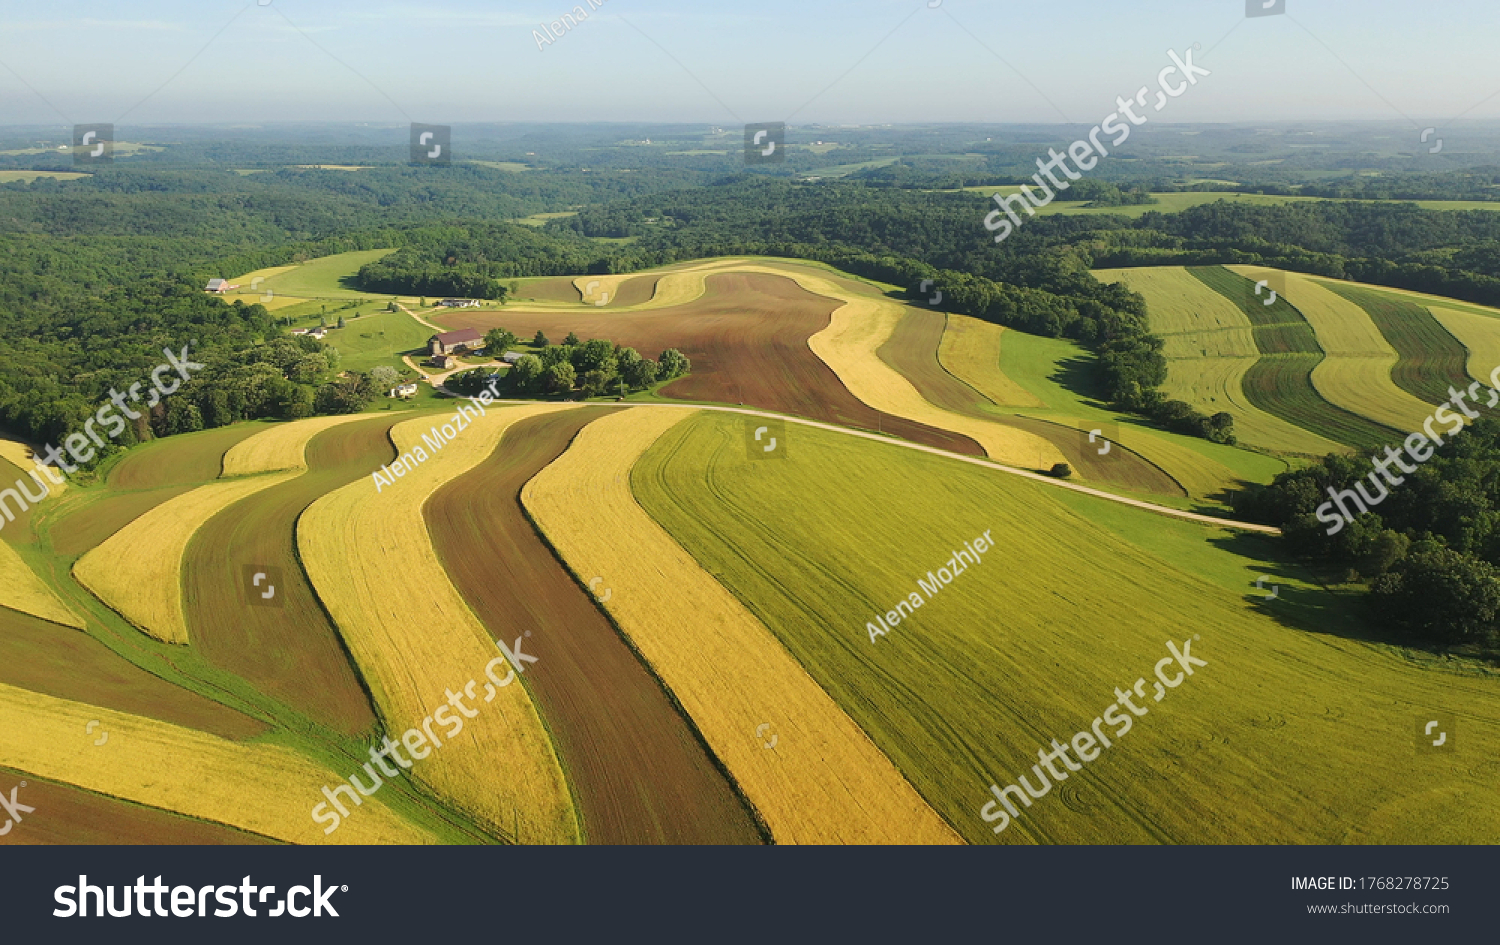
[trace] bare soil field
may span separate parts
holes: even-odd
[[[28,816],[6,836],[6,843],[16,845],[98,844],[117,845],[260,845],[274,842],[259,835],[102,795],[0,766],[0,783],[9,788],[23,781],[27,784],[20,796],[22,802],[46,812],[45,816]]]
[[[878,430],[919,443],[969,455],[984,455],[979,445],[967,437],[873,410],[850,394],[833,371],[808,349],[807,338],[828,326],[831,312],[842,303],[807,292],[790,279],[758,273],[723,273],[708,276],[705,296],[685,305],[632,313],[610,313],[607,306],[595,312],[564,313],[506,312],[462,312],[443,317],[447,328],[504,326],[524,339],[541,330],[556,343],[573,330],[582,338],[606,338],[654,359],[667,347],[679,348],[693,363],[692,373],[661,388],[662,395],[672,398],[745,405],[863,429]]]
[[[353,735],[370,731],[376,723],[374,713],[344,650],[301,567],[295,548],[295,525],[304,510],[323,495],[368,475],[395,457],[388,430],[402,417],[375,418],[334,427],[314,436],[306,448],[307,473],[238,502],[209,519],[189,543],[183,569],[185,615],[193,645],[213,664],[242,677],[260,690],[340,732]],[[243,588],[243,567],[253,564],[281,569],[275,596],[280,606],[251,606]]]
[[[134,665],[87,634],[9,610],[0,610],[0,683],[67,700],[76,701],[191,728],[230,739],[246,739],[267,731],[267,725],[225,706],[170,683]],[[81,729],[77,736],[82,744],[86,734]]]
[[[583,426],[607,412],[607,408],[586,408],[527,419],[508,430],[496,451],[478,467],[435,492],[424,511],[435,548],[455,586],[482,622],[501,638],[531,633],[527,645],[542,653],[549,671],[525,678],[579,802],[587,843],[752,844],[761,840],[753,818],[653,676],[642,665],[602,613],[534,531],[519,502],[520,491],[529,480],[561,454]]]

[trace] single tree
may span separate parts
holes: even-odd
[[[383,392],[388,391],[395,387],[400,381],[400,375],[398,371],[387,365],[380,365],[373,368],[370,373],[373,383],[377,390]]]
[[[540,359],[534,355],[527,354],[519,358],[506,374],[506,382],[513,392],[522,394],[531,393],[536,389],[537,384],[543,373],[544,367]]]
[[[690,372],[691,366],[690,360],[683,355],[676,348],[664,350],[659,359],[658,374],[660,378],[673,378],[684,375]]]
[[[553,365],[547,369],[543,377],[545,387],[549,393],[564,394],[571,392],[577,380],[576,371],[570,363],[564,361]]]
[[[652,360],[638,358],[625,368],[623,374],[627,383],[633,388],[646,389],[657,379],[657,365]]]
[[[536,347],[547,347],[550,343],[542,330],[539,329],[533,338],[532,345]]]
[[[592,397],[602,395],[609,383],[611,377],[602,371],[596,369],[586,372],[582,377],[582,389],[586,396]]]
[[[485,336],[485,351],[490,357],[499,358],[518,343],[517,337],[508,330],[501,328],[495,328],[487,332]]]
[[[563,344],[567,346],[578,346],[581,342],[575,332],[570,331],[568,335],[565,338]]]

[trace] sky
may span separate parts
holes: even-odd
[[[0,125],[134,123],[622,121],[734,124],[764,121],[833,124],[957,122],[1096,122],[1116,109],[1116,97],[1156,83],[1158,72],[1197,43],[1193,64],[1211,71],[1164,108],[1161,119],[1177,122],[1382,119],[1440,127],[1453,120],[1500,119],[1500,5],[1491,0],[1252,0],[1284,4],[1285,13],[1247,19],[1244,0],[1076,0],[1045,4],[992,0],[618,0],[583,0],[584,20],[567,0],[171,0],[0,2]],[[567,12],[576,19],[548,44],[537,40]]]

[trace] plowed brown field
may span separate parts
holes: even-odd
[[[369,731],[375,725],[375,715],[342,646],[301,567],[295,548],[295,525],[304,510],[322,496],[371,473],[396,456],[387,432],[399,418],[385,417],[339,425],[316,435],[306,446],[307,473],[238,502],[207,520],[190,542],[183,562],[184,602],[190,640],[210,662],[249,681],[261,691],[339,731],[351,735]],[[250,606],[243,590],[243,567],[251,564],[279,568],[282,574],[273,599],[281,606]]]
[[[518,502],[522,486],[566,449],[580,428],[607,411],[587,408],[527,419],[508,431],[496,451],[480,466],[436,492],[424,510],[439,558],[467,603],[497,638],[531,633],[531,643],[544,654],[549,670],[527,680],[579,803],[587,843],[743,844],[761,842],[754,820],[664,692],[534,530]]]
[[[595,312],[545,313],[523,311],[456,313],[442,320],[450,328],[475,327],[484,330],[502,324],[524,339],[541,330],[555,343],[572,331],[582,338],[607,338],[653,359],[665,348],[676,347],[693,361],[692,374],[665,386],[660,393],[671,398],[746,405],[862,429],[880,430],[915,442],[969,455],[984,455],[979,445],[968,437],[874,410],[851,395],[832,370],[808,349],[807,338],[829,325],[830,313],[842,303],[807,292],[790,279],[761,273],[723,273],[708,276],[705,296],[685,305],[632,313],[610,313],[606,307]]]
[[[230,739],[246,739],[267,731],[267,725],[144,671],[88,635],[27,615],[0,609],[0,683],[68,700],[76,701],[191,728]],[[83,743],[85,734],[80,729],[78,739]]]
[[[29,815],[5,837],[5,843],[15,845],[102,844],[114,845],[159,844],[176,845],[251,845],[272,843],[264,837],[219,824],[204,822],[162,810],[131,803],[0,766],[0,786],[8,790],[24,781],[27,786],[19,793],[21,802],[37,808],[39,816]]]

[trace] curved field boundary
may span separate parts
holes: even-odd
[[[1468,353],[1464,346],[1427,308],[1399,297],[1371,291],[1354,285],[1324,281],[1318,283],[1362,308],[1399,356],[1392,372],[1392,379],[1397,386],[1427,404],[1435,405],[1449,400],[1449,386],[1461,389],[1467,386],[1466,361]]]
[[[5,836],[7,845],[145,845],[256,845],[273,843],[266,838],[224,825],[192,819],[172,812],[146,807],[58,782],[41,778],[30,772],[0,768],[0,782],[12,785],[25,780],[24,802],[46,812],[44,817],[28,817]]]
[[[166,680],[134,664],[89,635],[26,615],[0,610],[0,683],[65,700],[82,702],[209,733],[230,740],[246,739],[268,732],[267,724]]]
[[[1070,465],[1076,477],[1110,484],[1126,490],[1184,497],[1188,492],[1169,475],[1117,443],[1112,457],[1104,460],[1095,449],[1081,448],[1085,436],[1074,426],[988,412],[983,396],[949,372],[940,364],[938,355],[948,320],[942,313],[916,306],[905,306],[902,317],[890,339],[877,350],[878,357],[912,383],[925,400],[939,408],[978,420],[997,423],[1040,437],[1053,445]]]
[[[76,561],[73,572],[80,584],[142,631],[162,642],[185,645],[190,641],[182,601],[181,568],[188,544],[199,527],[224,509],[249,496],[300,475],[298,470],[206,484],[152,508]]]
[[[1045,406],[1041,400],[1013,381],[1000,370],[999,363],[1003,335],[1006,330],[1003,326],[964,315],[948,314],[937,357],[945,369],[999,406],[1032,407]]]
[[[528,643],[545,659],[546,671],[529,674],[528,683],[578,800],[587,843],[756,844],[762,839],[754,818],[672,702],[601,611],[538,535],[521,507],[520,492],[527,482],[564,452],[579,430],[609,409],[593,407],[536,416],[511,426],[492,455],[469,472],[436,491],[424,509],[434,546],[454,584],[485,625],[512,634],[531,633]]]
[[[1377,448],[1401,435],[1397,431],[1328,401],[1313,383],[1313,373],[1326,358],[1312,327],[1303,314],[1281,295],[1268,306],[1253,294],[1254,281],[1221,266],[1187,267],[1188,272],[1241,308],[1254,327],[1254,339],[1262,357],[1244,374],[1244,388],[1247,399],[1258,408],[1336,442],[1360,448]]]
[[[691,402],[740,403],[883,432],[950,449],[983,453],[980,445],[967,437],[875,410],[847,390],[833,370],[809,349],[807,338],[826,327],[840,301],[812,293],[780,271],[723,268],[699,276],[714,283],[712,294],[686,305],[628,313],[585,308],[562,314],[532,311],[506,313],[505,324],[523,336],[542,329],[550,338],[560,338],[571,330],[583,337],[605,338],[652,356],[666,347],[676,347],[693,360],[694,371],[659,388],[661,397]],[[453,322],[484,329],[500,321],[494,313],[454,317]]]
[[[1146,298],[1152,331],[1164,340],[1163,355],[1168,359],[1168,376],[1164,391],[1208,414],[1229,411],[1234,418],[1236,436],[1241,443],[1278,452],[1314,455],[1345,451],[1346,447],[1260,408],[1246,396],[1245,377],[1261,356],[1250,320],[1240,308],[1181,267],[1151,267],[1094,271],[1095,277],[1106,282],[1121,282]]]
[[[0,684],[0,764],[109,796],[226,825],[292,843],[413,844],[436,842],[434,837],[400,819],[376,798],[370,798],[329,838],[309,814],[324,785],[338,784],[342,777],[290,749],[268,744],[236,743],[185,728],[87,704],[59,699]],[[99,720],[110,739],[102,747],[81,735],[90,721]]]
[[[361,423],[308,424],[317,431],[305,447],[306,472],[226,508],[203,523],[188,545],[181,572],[187,627],[195,650],[212,664],[250,682],[255,689],[345,735],[356,736],[372,732],[376,720],[368,698],[297,557],[295,533],[298,517],[323,495],[363,478],[395,458],[388,433],[401,416],[360,415]],[[248,563],[281,570],[273,582],[275,607],[251,605],[243,571]]]
[[[1363,308],[1304,275],[1264,268],[1243,266],[1226,268],[1251,280],[1275,277],[1282,279],[1287,301],[1305,317],[1326,357],[1312,372],[1312,384],[1330,403],[1397,431],[1417,430],[1433,408],[1397,386],[1392,376],[1398,364],[1398,354]]]
[[[1279,843],[1418,842],[1434,834],[1462,843],[1500,839],[1500,806],[1492,763],[1433,765],[1418,753],[1388,749],[1419,714],[1458,699],[1479,759],[1493,759],[1500,744],[1500,679],[1326,632],[1344,609],[1326,591],[1293,577],[1269,606],[1250,585],[1270,548],[1088,502],[1054,502],[1041,490],[895,451],[803,429],[784,462],[746,462],[737,424],[703,418],[673,427],[635,466],[631,479],[642,502],[704,567],[739,594],[866,729],[938,810],[975,843]],[[1089,726],[1114,687],[1151,674],[1169,639],[1207,663],[1158,704],[1146,682],[1146,715],[1096,762],[1074,772],[996,836],[980,816],[990,785],[1029,776],[1040,746]],[[968,537],[988,529],[999,542],[981,561],[872,644],[863,625]]]
[[[1462,343],[1466,350],[1466,371],[1469,378],[1489,385],[1491,373],[1500,365],[1500,317],[1481,315],[1466,311],[1433,305],[1429,309],[1432,315],[1442,326]]]
[[[841,300],[844,304],[834,311],[828,327],[808,338],[808,347],[834,371],[853,396],[877,410],[967,436],[979,443],[991,459],[1023,467],[1045,469],[1067,460],[1053,444],[1039,436],[996,423],[972,419],[938,407],[927,401],[910,381],[880,359],[877,351],[892,338],[904,314],[903,306],[881,299],[851,297],[830,280],[799,274],[792,277],[810,291]]]
[[[267,432],[269,425],[257,423],[241,423],[230,426],[154,440],[134,447],[109,471],[107,481],[111,491],[116,493],[186,485],[197,485],[221,477],[225,453],[248,438]]]
[[[576,407],[532,404],[528,407],[494,409],[472,421],[439,451],[426,451],[428,458],[380,490],[370,479],[357,481],[318,500],[304,513],[297,527],[297,544],[306,572],[366,680],[385,728],[393,735],[421,725],[446,701],[446,691],[462,692],[473,679],[478,699],[455,742],[444,744],[408,773],[498,832],[528,843],[573,843],[579,839],[579,826],[564,774],[526,686],[526,674],[551,672],[544,653],[523,644],[523,651],[540,659],[485,703],[485,666],[501,655],[494,640],[503,636],[510,646],[516,635],[510,626],[486,627],[469,608],[443,569],[429,534],[422,510],[434,492],[489,458],[509,426],[531,417]],[[447,416],[430,415],[397,424],[390,434],[400,455],[413,455],[432,425],[442,426]]]
[[[866,439],[896,447],[916,450],[1022,477],[1054,487],[1068,490],[1168,516],[1224,528],[1273,535],[1281,534],[1280,528],[1195,513],[1127,497],[981,458],[952,452],[933,447],[821,422],[759,410],[711,405],[647,403],[631,405],[631,410],[654,409],[660,408],[683,411],[719,411],[747,416],[782,420],[789,424],[802,425]],[[513,401],[508,403],[529,404],[529,401]]]
[[[36,464],[33,458],[35,454],[34,447],[23,441],[0,435],[0,457],[10,462],[24,473],[35,468]],[[62,482],[55,481],[43,472],[38,473],[46,487],[49,498],[58,498],[67,490],[67,478],[59,472],[58,477]]]
[[[312,438],[325,430],[348,423],[371,419],[368,415],[352,414],[305,419],[275,424],[255,435],[236,444],[225,453],[223,459],[223,478],[252,475],[268,472],[307,469],[306,448]]]
[[[626,636],[681,703],[780,843],[957,843],[960,839],[929,807],[889,761],[752,614],[682,549],[636,502],[625,478],[642,454],[667,430],[693,413],[633,409],[595,421],[583,430],[566,453],[529,482],[521,494],[525,507],[575,575],[604,575],[614,591],[604,605]],[[778,735],[775,749],[764,749],[762,724]]]
[[[36,574],[9,543],[0,542],[0,606],[36,616],[65,626],[83,629],[87,623],[65,604],[61,598]]]
[[[602,308],[626,308],[644,305],[652,300],[657,286],[658,276],[631,274],[605,275],[582,276],[575,278],[572,284],[577,289],[582,304]]]
[[[307,443],[326,428],[354,420],[369,418],[356,415],[298,421],[253,432],[222,455],[225,468],[231,465],[230,454],[239,454],[232,467],[249,470],[266,465],[280,465],[283,471],[208,483],[153,507],[76,561],[73,573],[80,583],[137,627],[162,642],[186,645],[189,640],[182,599],[182,566],[187,547],[200,526],[235,502],[301,475],[307,468],[303,456]],[[213,455],[210,449],[200,457],[200,464]]]

